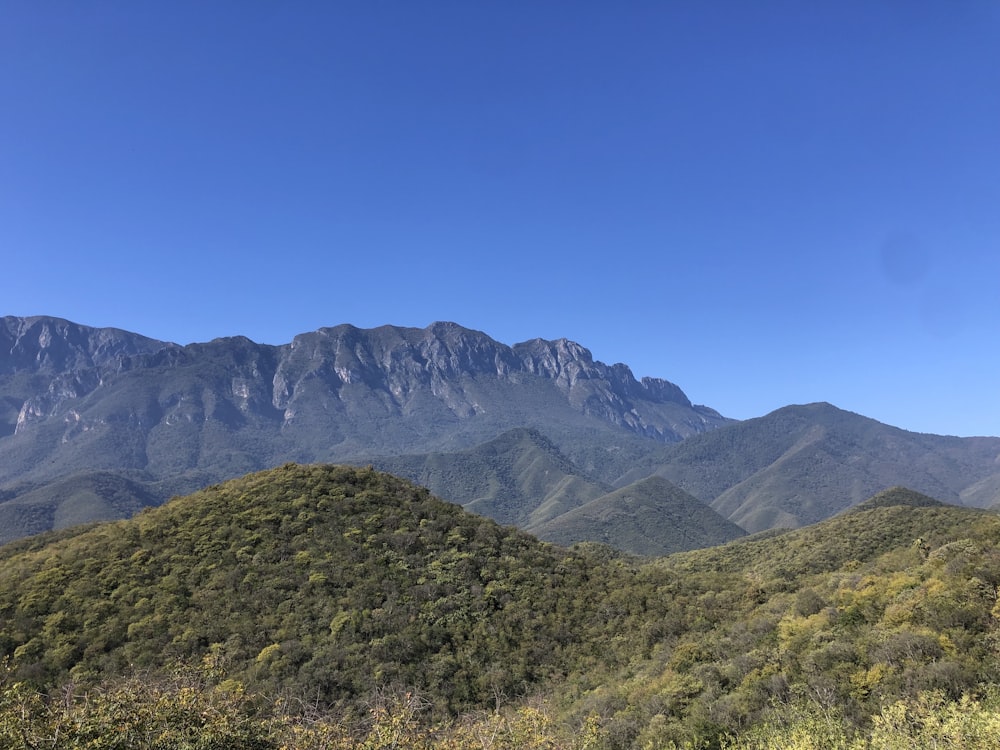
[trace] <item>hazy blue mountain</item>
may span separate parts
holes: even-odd
[[[162,494],[148,478],[141,475],[128,476],[119,472],[82,472],[54,480],[36,488],[25,486],[0,494],[0,544],[22,537],[53,529],[64,529],[84,523],[129,517],[142,509],[162,502]]]
[[[566,512],[531,530],[542,539],[566,545],[584,541],[599,541],[636,555],[659,556],[722,544],[746,535],[745,531],[697,499],[661,477],[652,476],[602,496]]]
[[[372,464],[377,468],[411,480],[429,489],[436,494],[479,514],[532,531],[541,524],[607,493],[611,489],[609,485],[584,476],[584,472],[561,454],[556,446],[536,429],[520,428],[506,432],[493,440],[464,451],[372,459]]]
[[[453,323],[436,323],[423,329],[388,326],[367,330],[345,325],[304,333],[282,346],[259,345],[241,336],[182,346],[115,329],[95,329],[54,318],[3,318],[0,328],[0,540],[72,522],[105,519],[233,477],[288,462],[372,463],[429,485],[439,495],[481,513],[535,531],[611,492],[654,475],[663,477],[747,531],[799,526],[828,518],[891,486],[902,485],[948,502],[988,508],[1000,499],[1000,438],[960,438],[910,433],[825,404],[790,406],[746,422],[729,421],[710,408],[692,404],[680,388],[664,380],[635,377],[626,365],[596,362],[587,349],[571,341],[537,339],[509,346]],[[588,515],[582,511],[573,518],[577,530]]]
[[[1000,476],[1000,438],[963,438],[913,433],[822,403],[784,407],[762,417],[728,425],[661,450],[639,463],[618,482],[622,483],[653,473],[664,477],[710,505],[723,516],[751,532],[776,527],[795,527],[823,520],[887,488],[902,485],[950,503],[988,508],[996,502]]]

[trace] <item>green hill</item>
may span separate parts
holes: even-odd
[[[737,744],[733,747],[849,747],[924,747],[912,740],[937,721],[959,708],[963,696],[990,700],[997,690],[1000,661],[994,646],[998,631],[1000,571],[1000,518],[992,513],[938,505],[911,505],[912,494],[901,505],[878,503],[810,527],[737,541],[721,547],[672,555],[645,568],[640,575],[653,589],[652,596],[671,600],[680,617],[659,622],[648,659],[621,684],[605,685],[590,695],[587,706],[624,705],[640,708],[618,712],[612,722],[636,746],[660,746],[689,739],[694,725],[710,737],[724,728],[737,735],[752,728],[763,744]],[[914,724],[885,725],[890,705],[914,719]],[[1000,708],[993,702],[990,715],[977,720],[993,722],[992,738],[1000,738]],[[865,744],[885,729],[895,744]],[[966,741],[956,735],[948,745],[959,746]],[[964,747],[993,747],[988,742]],[[816,744],[801,744],[809,735]]]
[[[899,506],[918,507],[939,507],[945,504],[933,498],[918,492],[902,487],[896,486],[875,494],[867,500],[851,508],[847,512],[861,512],[875,508]]]
[[[372,469],[289,465],[209,488],[122,521],[51,539],[43,535],[0,548],[0,654],[10,654],[21,675],[38,679],[91,678],[135,668],[160,669],[174,660],[196,662],[210,652],[224,655],[234,674],[263,689],[307,692],[328,704],[354,704],[381,686],[403,685],[433,696],[441,712],[489,704],[497,693],[517,695],[601,648],[598,634],[607,626],[595,618],[602,590],[612,582],[594,573],[587,557],[541,544],[532,537],[433,498],[427,491]]]
[[[30,722],[36,748],[96,726],[106,733],[137,716],[175,728],[217,721],[262,733],[261,750],[395,746],[411,750],[532,747],[568,750],[658,747],[793,747],[792,738],[821,730],[828,747],[915,746],[960,715],[980,723],[944,744],[965,749],[1000,726],[1000,654],[1000,517],[991,512],[944,505],[901,488],[886,492],[853,510],[813,526],[768,533],[638,564],[594,543],[563,549],[462,510],[403,480],[370,469],[288,465],[212,487],[122,521],[21,539],[0,548],[0,738],[19,750]],[[172,675],[202,665],[210,667],[196,682],[171,683]],[[180,738],[163,748],[211,747]],[[871,737],[888,737],[897,745],[864,745]],[[915,721],[891,723],[900,710]],[[76,746],[113,747],[82,740]]]

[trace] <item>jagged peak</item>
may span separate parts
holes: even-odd
[[[562,359],[577,359],[593,365],[594,361],[591,351],[577,342],[564,338],[549,340],[541,338],[534,338],[513,345],[512,350],[517,351],[523,351],[535,354],[547,353],[557,355],[563,355]]]
[[[491,338],[482,331],[465,327],[457,323],[448,321],[435,321],[422,330],[426,333],[438,337],[469,336],[473,336],[477,338]]]
[[[388,352],[408,350],[425,367],[448,370],[469,367],[477,371],[506,372],[522,368],[529,372],[558,380],[565,389],[580,380],[606,380],[611,391],[623,398],[675,403],[687,408],[694,408],[680,386],[661,378],[645,377],[639,381],[628,366],[622,363],[609,365],[594,359],[592,352],[580,343],[564,337],[553,339],[535,338],[508,346],[498,342],[485,333],[450,321],[436,321],[423,328],[386,325],[365,330],[349,324],[321,328],[314,332],[297,336],[290,346],[307,345],[325,347],[320,341],[333,341],[367,362],[367,366],[383,369],[396,358]]]
[[[640,382],[649,395],[658,400],[673,401],[692,408],[692,404],[686,395],[680,387],[673,383],[664,379],[651,377],[642,377]]]
[[[99,326],[90,326],[78,323],[56,316],[35,315],[37,316],[3,316],[0,320],[10,335],[23,335],[39,326],[65,334],[69,332],[87,334],[121,335],[159,344],[171,343],[152,338],[117,327]]]
[[[131,356],[156,352],[173,344],[115,328],[96,328],[75,323],[62,318],[47,316],[18,317],[5,316],[0,327],[0,370],[17,370],[41,366],[51,371],[99,366]]]

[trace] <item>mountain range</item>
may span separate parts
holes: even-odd
[[[949,502],[987,508],[1000,498],[1000,438],[958,438],[910,433],[825,404],[792,406],[740,423],[690,401],[678,385],[656,378],[636,378],[625,364],[602,364],[577,342],[536,339],[509,346],[454,323],[436,323],[422,329],[387,326],[368,330],[342,325],[295,336],[291,343],[272,347],[237,336],[183,346],[112,328],[92,328],[53,317],[0,318],[0,542],[89,521],[124,517],[176,495],[284,462],[369,464],[419,482],[447,500],[560,543],[603,541],[638,554],[652,555],[723,542],[745,532],[799,526],[827,518],[888,487],[900,484]]]

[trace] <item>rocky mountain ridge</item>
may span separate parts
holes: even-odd
[[[29,423],[58,415],[63,404],[86,396],[106,385],[109,378],[136,369],[183,367],[200,357],[228,355],[232,369],[227,397],[239,412],[279,416],[284,424],[293,421],[315,380],[343,400],[345,387],[363,385],[376,392],[386,408],[406,414],[415,400],[429,393],[460,418],[475,415],[485,408],[469,390],[454,386],[456,379],[491,378],[517,386],[533,376],[551,382],[573,408],[645,436],[671,442],[727,421],[711,408],[693,405],[677,385],[655,378],[636,379],[626,364],[607,365],[595,360],[585,347],[565,339],[550,341],[536,339],[512,346],[502,345],[482,333],[451,323],[436,323],[423,329],[388,326],[367,330],[345,325],[297,335],[289,345],[259,345],[241,336],[182,346],[110,328],[89,328],[58,319],[5,317],[0,328],[0,375],[51,376],[44,394],[29,395],[19,409],[14,431],[25,428]],[[159,404],[166,411],[178,404]]]
[[[709,407],[693,405],[678,385],[652,378],[637,379],[624,364],[605,365],[574,341],[537,339],[509,346],[454,323],[436,323],[423,329],[386,326],[368,330],[345,324],[302,334],[281,346],[258,344],[242,336],[180,346],[112,328],[90,328],[54,317],[8,318],[0,320],[0,496],[8,498],[0,522],[29,494],[36,506],[44,487],[73,476],[105,471],[123,472],[162,499],[286,461],[363,463],[371,457],[466,449],[516,428],[540,429],[589,481],[609,483],[651,447],[675,441],[729,422]],[[95,503],[96,519],[122,503]],[[56,518],[62,515],[34,507],[31,518]]]

